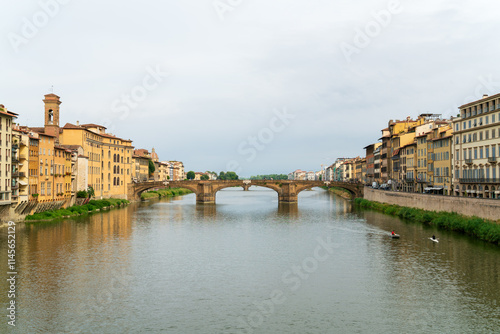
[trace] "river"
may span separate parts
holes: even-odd
[[[320,189],[301,192],[298,205],[278,205],[276,192],[268,189],[254,188],[246,192],[233,188],[220,191],[217,195],[217,205],[195,205],[195,194],[172,199],[132,204],[125,208],[64,221],[34,225],[19,224],[16,228],[16,262],[18,273],[16,292],[16,328],[6,325],[8,283],[4,278],[0,283],[2,314],[1,333],[498,333],[500,326],[500,248],[455,233],[438,230],[370,211],[355,211],[348,201]],[[0,228],[1,277],[7,273],[7,228]],[[401,235],[401,239],[390,239],[391,229]],[[438,244],[428,239],[434,233],[440,239]]]

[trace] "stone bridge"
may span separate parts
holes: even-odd
[[[128,187],[128,194],[127,198],[130,200],[140,200],[140,196],[142,192],[152,189],[171,188],[184,188],[193,191],[196,195],[196,199],[197,203],[214,204],[217,192],[222,189],[232,187],[241,187],[246,191],[252,186],[266,187],[274,190],[278,193],[279,199],[279,203],[296,203],[298,200],[298,195],[301,191],[315,187],[337,187],[345,189],[351,193],[351,198],[363,197],[363,191],[364,187],[362,183],[356,183],[329,181],[306,181],[284,180],[236,180],[224,181],[220,180],[214,181],[200,181],[189,180],[185,181],[154,181],[138,183],[131,183]]]

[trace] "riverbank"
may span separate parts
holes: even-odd
[[[451,212],[439,212],[381,203],[359,198],[355,198],[354,204],[362,208],[375,210],[390,215],[396,216],[400,218],[440,228],[446,230],[459,232],[500,246],[500,225],[491,220],[475,217],[469,217]]]
[[[130,203],[128,200],[121,199],[117,199],[109,198],[111,199],[97,200],[92,200],[88,203],[84,205],[75,205],[68,208],[55,210],[50,210],[26,216],[25,221],[27,223],[34,223],[47,222],[59,219],[69,218],[88,214],[96,212],[100,212],[102,210],[109,210],[118,207],[124,206]]]
[[[171,188],[167,189],[164,189],[154,190],[146,192],[141,193],[141,200],[144,200],[154,198],[170,197],[186,195],[187,194],[192,193],[192,191],[184,188]]]
[[[337,187],[329,187],[331,188],[326,187],[322,187],[322,188],[339,196],[345,199],[350,200],[351,200],[351,193],[345,189]]]

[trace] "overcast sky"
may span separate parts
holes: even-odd
[[[53,91],[62,98],[60,123],[99,123],[117,136],[132,140],[136,148],[156,149],[161,160],[182,160],[187,170],[236,170],[243,176],[271,173],[287,173],[296,169],[317,170],[338,158],[364,155],[363,147],[376,141],[389,120],[431,112],[448,117],[456,115],[458,106],[487,94],[500,93],[499,41],[500,21],[500,2],[463,0],[380,1],[376,0],[209,0],[117,1],[75,0],[13,1],[1,0],[0,23],[0,103],[20,115],[18,122],[23,125],[43,126],[43,95]]]

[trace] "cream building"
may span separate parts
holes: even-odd
[[[485,198],[500,198],[500,172],[498,158],[500,151],[500,93],[492,96],[485,95],[482,99],[460,106],[460,116],[453,120],[454,135],[453,140],[453,162],[454,170],[453,177],[454,195]]]
[[[17,152],[17,148],[14,148],[12,144],[12,129],[13,119],[19,115],[9,111],[2,105],[0,105],[0,214],[2,214],[4,210],[8,210],[10,204],[12,199],[11,195],[12,191],[12,164],[18,162]]]

